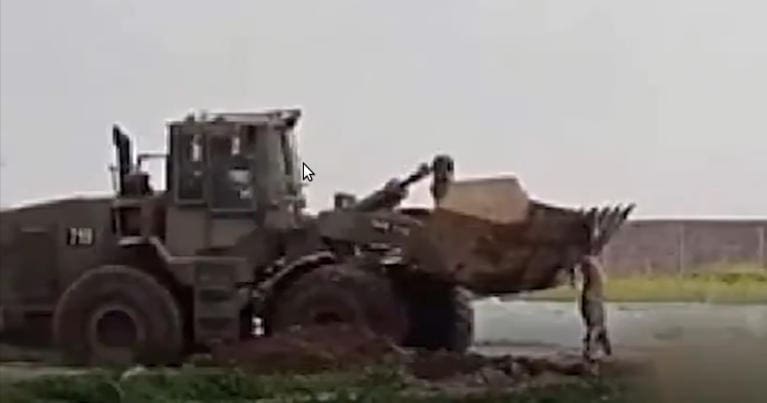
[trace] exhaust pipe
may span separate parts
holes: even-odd
[[[132,157],[131,142],[128,136],[124,134],[118,125],[114,123],[112,130],[113,143],[115,147],[116,155],[118,164],[117,168],[118,174],[119,192],[120,196],[125,194],[125,178],[130,172],[132,168]]]

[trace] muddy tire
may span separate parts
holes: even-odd
[[[443,350],[461,353],[467,351],[473,342],[474,322],[474,316],[470,296],[466,291],[459,287],[437,286],[425,285],[422,290],[409,292],[409,310],[411,329],[405,344],[410,347],[434,351]]]
[[[68,362],[75,364],[113,364],[124,365],[135,363],[150,365],[172,364],[178,361],[183,351],[184,343],[184,330],[181,310],[170,291],[150,275],[139,270],[124,266],[105,266],[85,273],[69,287],[61,297],[54,313],[53,326],[54,340]]]
[[[305,326],[347,324],[368,328],[377,334],[387,337],[396,344],[402,344],[408,328],[407,311],[403,302],[392,286],[391,281],[383,275],[343,263],[322,266],[312,270],[292,282],[286,289],[275,296],[272,312],[267,319],[267,325],[270,333],[278,333],[296,326]]]

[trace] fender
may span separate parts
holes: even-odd
[[[336,255],[329,251],[321,250],[295,259],[286,264],[284,258],[277,261],[274,265],[267,269],[273,273],[268,279],[256,285],[252,291],[251,296],[256,315],[270,311],[271,307],[270,301],[272,296],[275,295],[294,279],[300,275],[322,265],[337,263],[339,260]]]

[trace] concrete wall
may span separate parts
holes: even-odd
[[[607,246],[603,254],[603,261],[611,275],[620,275],[640,273],[661,273],[665,274],[703,271],[708,267],[719,264],[754,264],[767,268],[767,220],[635,220],[627,223],[624,227]]]

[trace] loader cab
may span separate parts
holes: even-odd
[[[205,250],[229,248],[241,237],[259,227],[293,227],[305,204],[302,188],[294,130],[300,116],[300,111],[288,109],[255,113],[223,113],[210,116],[188,116],[184,119],[170,122],[168,126],[165,191],[159,195],[149,187],[148,176],[131,163],[130,144],[126,147],[119,146],[121,140],[115,135],[119,166],[120,189],[118,201],[126,205],[138,197],[146,211],[132,228],[132,232],[154,235],[163,240],[172,255],[195,255]],[[153,221],[149,228],[140,229]]]
[[[167,188],[172,194],[174,204],[181,206],[206,206],[211,212],[229,215],[262,213],[275,206],[291,209],[302,208],[303,199],[293,130],[300,115],[298,110],[282,110],[272,112],[235,114],[225,113],[198,119],[190,115],[183,121],[171,122],[169,126],[169,151]]]

